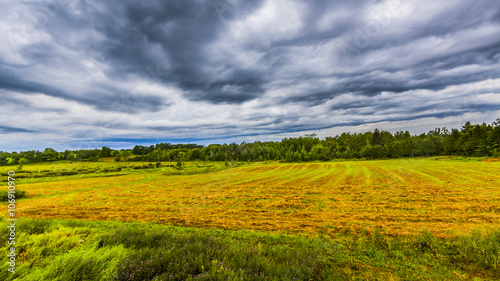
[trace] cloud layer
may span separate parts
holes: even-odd
[[[375,1],[272,0],[250,1],[239,0],[133,1],[81,1],[63,3],[59,1],[3,1],[0,16],[0,31],[6,35],[0,47],[0,135],[0,150],[22,150],[49,146],[59,149],[101,146],[126,147],[133,143],[149,143],[175,141],[219,142],[249,140],[268,140],[314,131],[321,135],[337,132],[335,128],[354,130],[376,126],[393,130],[402,124],[416,132],[444,125],[456,126],[468,119],[477,122],[491,122],[500,115],[500,9],[495,1],[461,1],[452,5],[447,1]]]

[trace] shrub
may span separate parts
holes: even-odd
[[[8,197],[8,191],[2,190],[0,190],[0,202],[8,202],[9,198]],[[14,194],[15,195],[15,199],[19,199],[25,197],[26,195],[26,191],[16,190]]]
[[[25,218],[23,219],[18,221],[17,224],[24,234],[40,234],[44,233],[49,230],[52,226],[53,222],[52,220],[42,219],[31,219]]]
[[[500,158],[500,151],[498,149],[494,149],[493,152],[492,156],[495,158]]]
[[[175,168],[178,170],[184,169],[183,168],[183,163],[180,161],[179,160],[176,164]]]
[[[311,248],[312,244],[306,243],[302,245],[295,240],[295,247],[276,245],[271,237],[266,244],[258,238],[245,237],[242,241],[230,239],[216,232],[198,231],[182,231],[165,228],[161,229],[153,227],[149,229],[139,226],[131,226],[121,227],[113,232],[102,236],[96,245],[98,249],[121,245],[128,249],[133,249],[133,253],[121,261],[114,275],[114,280],[230,280],[240,279],[247,280],[265,280],[265,277],[277,277],[284,278],[278,280],[309,280],[313,272],[313,268],[319,268],[318,251]]]
[[[416,248],[422,252],[429,252],[434,253],[438,252],[438,242],[437,240],[432,233],[426,230],[425,229],[417,238],[415,244],[415,248]]]

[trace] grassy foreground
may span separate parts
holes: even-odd
[[[17,222],[18,236],[16,244],[18,256],[15,274],[9,273],[6,255],[2,255],[0,280],[155,280],[376,280],[498,280],[500,276],[500,229],[483,234],[476,232],[471,235],[451,238],[437,238],[426,232],[416,236],[388,237],[376,231],[372,234],[364,233],[356,235],[344,233],[327,238],[310,238],[280,234],[267,234],[255,232],[188,228],[150,224],[64,220],[21,219]],[[4,242],[8,235],[6,220],[0,222],[0,239]]]

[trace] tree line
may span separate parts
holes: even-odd
[[[390,132],[376,129],[365,133],[343,133],[334,137],[327,137],[321,140],[314,134],[307,134],[303,136],[292,138],[285,138],[278,142],[263,142],[257,141],[250,143],[211,144],[206,146],[194,144],[177,144],[163,143],[147,146],[137,145],[131,150],[124,150],[118,151],[105,146],[100,149],[82,150],[58,152],[51,148],[46,148],[43,152],[31,150],[17,153],[0,152],[0,165],[11,165],[46,162],[61,160],[80,161],[96,161],[103,157],[115,157],[115,161],[147,161],[151,162],[170,161],[193,161],[197,160],[208,161],[261,161],[274,160],[290,162],[315,161],[326,161],[336,159],[374,159],[435,156],[500,157],[500,118],[491,124],[472,124],[468,121],[459,129],[437,128],[428,132],[417,135],[412,135],[407,131]],[[132,154],[136,157],[129,158]]]

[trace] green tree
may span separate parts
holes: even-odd
[[[0,152],[0,166],[3,166],[7,164],[7,158],[3,152]]]
[[[128,159],[128,157],[130,157],[132,153],[130,152],[132,151],[127,150],[123,150],[122,153],[124,160],[122,161],[127,161]]]
[[[101,156],[104,157],[110,157],[112,152],[112,149],[108,148],[110,147],[103,146],[101,149]]]
[[[390,156],[393,158],[400,158],[404,156],[404,148],[403,141],[397,140],[391,144],[390,151]]]
[[[376,128],[373,133],[371,141],[371,145],[373,146],[378,145],[382,145],[382,136],[379,130]]]
[[[178,155],[178,160],[181,161],[186,160],[187,154],[184,152],[179,152]]]
[[[58,159],[58,152],[51,148],[45,148],[44,152],[43,153],[43,160],[49,162],[57,161]]]
[[[20,170],[24,167],[23,166],[29,163],[29,159],[28,161],[27,159],[23,157],[23,159],[22,157],[19,161],[19,165],[18,169]]]
[[[321,144],[317,144],[312,147],[311,152],[312,153],[314,158],[318,160],[323,160],[321,161],[329,160],[329,149]]]
[[[492,124],[491,130],[488,137],[488,139],[489,145],[492,152],[495,151],[497,151],[497,153],[500,149],[500,118],[499,118],[494,122]]]

